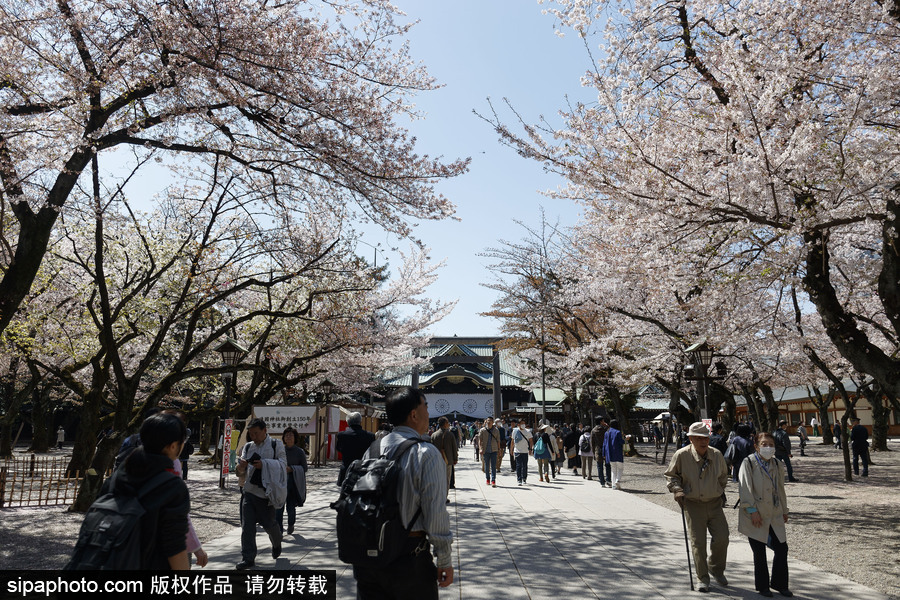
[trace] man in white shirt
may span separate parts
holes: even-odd
[[[237,475],[246,474],[241,497],[241,551],[242,559],[236,566],[236,570],[245,570],[254,567],[257,552],[256,535],[256,524],[259,523],[268,534],[272,545],[272,558],[277,559],[281,553],[282,532],[279,525],[275,523],[276,509],[284,505],[284,499],[280,499],[280,506],[275,506],[271,500],[278,496],[280,486],[284,486],[286,493],[286,453],[283,443],[268,436],[265,422],[257,417],[248,424],[247,437],[251,440],[245,445],[238,462]]]
[[[516,473],[519,487],[525,485],[527,481],[528,457],[533,445],[533,436],[530,430],[527,429],[524,421],[519,421],[518,426],[512,433],[512,439],[515,455]]]
[[[377,568],[355,565],[353,571],[357,584],[357,599],[368,600],[389,598],[425,600],[438,600],[438,588],[452,585],[454,572],[451,563],[452,534],[449,515],[446,508],[447,480],[444,462],[437,448],[430,442],[415,445],[400,458],[402,472],[400,486],[400,514],[404,526],[410,529],[408,541],[401,557],[386,567]],[[419,391],[405,386],[395,391],[386,399],[385,408],[389,422],[394,426],[394,430],[379,441],[379,453],[392,456],[395,449],[409,439],[428,440],[429,417],[426,397]],[[370,458],[371,448],[363,458]]]

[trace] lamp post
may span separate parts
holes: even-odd
[[[588,395],[588,397],[591,402],[588,418],[587,420],[589,421],[588,425],[590,428],[593,424],[593,408],[596,404],[595,398],[598,391],[598,386],[596,382],[592,379],[585,384],[584,388]]]
[[[225,390],[224,425],[222,437],[223,442],[221,457],[219,486],[222,490],[225,485],[225,478],[227,466],[230,461],[230,445],[231,429],[230,408],[233,398],[234,373],[230,370],[223,373],[223,378]],[[247,351],[234,339],[226,337],[224,342],[213,350],[222,354],[223,366],[232,369],[238,365],[241,359]]]
[[[328,402],[330,397],[333,392],[335,385],[326,378],[320,385],[319,387],[323,396],[325,404]]]
[[[707,371],[712,362],[714,351],[712,347],[707,344],[706,339],[688,347],[685,351],[692,356],[694,364],[685,369],[685,379],[697,381],[697,394],[700,407],[700,414],[701,420],[710,419],[709,413],[708,396],[706,385],[708,379],[723,379],[726,375],[725,365],[720,361],[716,363],[716,376],[709,376]]]
[[[317,409],[316,448],[314,459],[314,465],[318,467],[324,465],[327,458],[323,459],[322,453],[325,448],[326,442],[328,435],[327,410],[327,404],[335,387],[333,383],[326,378],[319,385],[319,389],[323,401]]]

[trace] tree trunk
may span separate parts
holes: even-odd
[[[827,334],[838,351],[857,371],[868,374],[894,397],[900,396],[900,371],[897,360],[869,341],[868,335],[860,329],[855,315],[847,310],[847,305],[841,301],[831,281],[830,255],[826,231],[812,230],[804,233],[806,252],[805,261],[806,271],[802,281],[811,301],[815,307]],[[882,269],[879,275],[879,299],[896,330],[898,322],[896,315],[900,314],[900,296],[897,283],[900,278],[900,253],[895,239],[896,231],[895,218],[900,217],[900,203],[890,198],[886,203],[887,217],[883,222],[882,248]]]
[[[667,464],[667,455],[670,442],[671,432],[671,419],[666,419],[668,420],[664,420],[663,427],[664,446],[662,458],[662,464]]]
[[[617,387],[609,386],[607,390],[614,407],[615,413],[620,422],[620,429],[623,433],[623,436],[627,434],[635,434],[631,424],[629,412],[624,406],[620,392]],[[634,445],[634,438],[632,438],[631,450],[628,456],[633,456],[638,453]],[[587,426],[592,426],[592,423]]]
[[[742,393],[748,405],[748,411],[757,431],[768,431],[768,425],[767,416],[759,397],[757,388],[744,385],[742,387]]]
[[[819,427],[822,433],[822,445],[834,445],[834,440],[829,417],[828,408],[832,401],[833,393],[830,389],[826,397],[819,391],[818,386],[808,386],[807,391],[810,393],[811,401],[816,408],[819,422]]]
[[[833,428],[830,419],[830,414],[828,410],[828,405],[818,407],[818,412],[820,424],[820,429],[822,433],[822,445],[833,445],[835,442],[833,434]]]
[[[18,366],[19,360],[18,356],[13,356],[10,361],[9,370],[2,387],[2,398],[5,405],[3,407],[3,415],[0,419],[0,457],[12,457],[12,432],[13,424],[18,415],[19,403],[19,397],[16,393],[16,384],[18,376]]]
[[[197,452],[198,455],[209,456],[213,430],[212,415],[197,415],[201,422],[201,425],[199,439],[199,448]]]
[[[849,482],[853,480],[849,443],[848,429],[847,425],[852,413],[852,408],[848,407],[845,411],[841,418],[841,430],[842,452],[844,463],[845,480]]]
[[[103,438],[97,446],[90,466],[87,470],[75,500],[68,512],[86,512],[98,496],[107,471],[111,466],[123,439],[122,435],[111,435]]]
[[[733,393],[727,388],[715,382],[711,387],[711,392],[721,400],[716,405],[724,407],[723,414],[721,421],[723,428],[723,435],[727,436],[734,428],[736,421],[736,402]]]
[[[12,449],[11,445],[12,435],[12,427],[10,422],[5,418],[0,419],[0,458],[7,458],[12,456]]]
[[[777,428],[780,416],[779,410],[772,391],[771,387],[763,383],[757,384],[762,393],[765,400],[765,408],[768,420],[768,424],[767,428],[759,431],[773,432]]]
[[[689,419],[693,419],[693,413],[691,412],[682,405],[681,400],[685,398],[684,394],[677,383],[657,377],[657,381],[668,389],[670,397],[669,406],[669,411],[671,418],[676,419],[680,422],[685,422]]]
[[[890,412],[884,401],[884,397],[880,389],[873,390],[870,386],[863,386],[858,390],[866,399],[872,408],[873,424],[871,449],[877,451],[887,451],[887,434],[889,426],[888,420]]]
[[[859,395],[855,396],[851,401],[849,394],[841,382],[839,380],[834,384],[841,395],[845,406],[845,410],[840,420],[841,424],[841,432],[842,452],[844,463],[846,481],[852,481],[852,473],[849,443],[849,431],[847,425],[850,418],[855,416],[855,406],[859,399]]]
[[[76,433],[76,437],[73,449],[73,453],[67,468],[67,476],[74,477],[87,471],[94,457],[97,441],[97,435],[99,430],[100,414],[100,409],[103,393],[100,389],[95,387],[84,396],[79,424]]]
[[[32,419],[33,433],[31,450],[36,453],[45,453],[49,451],[50,445],[50,436],[47,425],[47,409],[49,404],[50,386],[46,384],[42,386],[36,386],[32,393],[33,400],[31,417]]]

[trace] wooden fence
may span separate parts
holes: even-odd
[[[69,461],[69,457],[39,457],[33,454],[26,457],[15,457],[0,459],[0,509],[14,507],[32,507],[68,505],[74,502],[83,477],[79,471],[67,477],[66,470]]]

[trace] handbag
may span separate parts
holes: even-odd
[[[733,443],[728,446],[725,452],[724,457],[726,461],[729,466],[733,464],[734,458],[736,451],[734,443]]]

